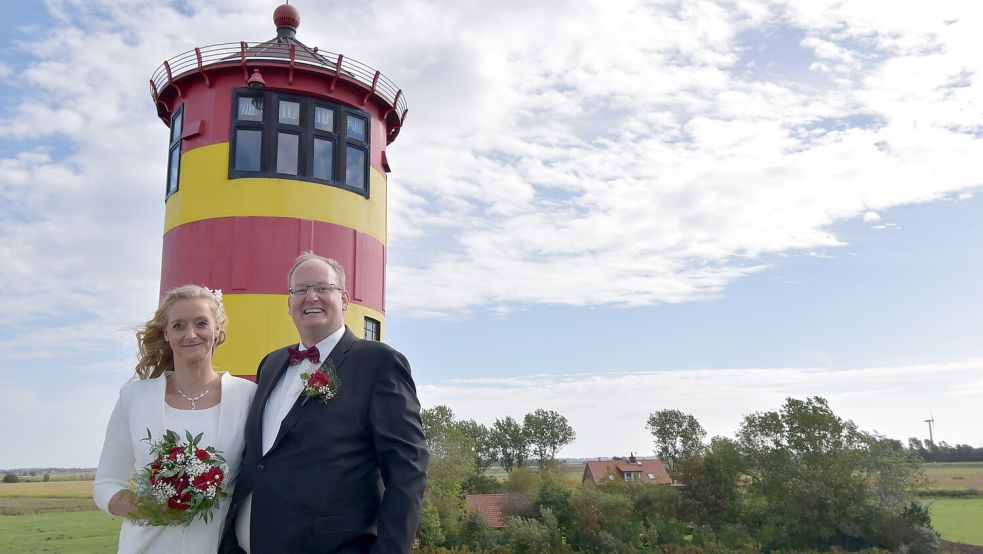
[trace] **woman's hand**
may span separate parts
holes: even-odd
[[[125,488],[116,493],[110,500],[108,508],[110,513],[117,516],[128,518],[136,514],[137,510],[136,503],[136,498],[134,492]]]

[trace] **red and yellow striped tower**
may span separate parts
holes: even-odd
[[[341,261],[347,272],[346,287],[351,300],[345,323],[358,335],[381,340],[384,325],[387,165],[385,147],[396,138],[408,110],[402,92],[378,71],[338,54],[307,47],[294,37],[301,18],[294,6],[280,5],[273,14],[278,36],[266,42],[220,44],[198,48],[165,61],[149,82],[159,116],[170,128],[161,285],[161,293],[186,282],[222,289],[230,321],[228,342],[216,352],[216,366],[244,376],[252,376],[263,354],[298,339],[288,314],[285,275],[296,255],[309,250]]]

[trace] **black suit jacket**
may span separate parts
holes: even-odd
[[[346,328],[344,335],[328,357],[336,369],[341,386],[336,396],[326,402],[314,398],[302,406],[303,393],[282,421],[278,435],[267,455],[262,454],[263,413],[271,392],[288,366],[286,347],[275,351],[263,358],[256,375],[258,389],[246,422],[246,445],[240,473],[226,521],[222,552],[240,552],[235,535],[235,518],[238,506],[251,492],[250,547],[252,554],[280,553],[409,553],[413,544],[425,485],[428,454],[420,418],[420,407],[406,357],[383,343],[358,339]]]

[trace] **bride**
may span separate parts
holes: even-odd
[[[226,314],[221,302],[221,292],[194,285],[186,285],[170,290],[153,316],[136,334],[140,356],[135,369],[137,378],[122,387],[119,398],[110,418],[93,488],[93,498],[100,509],[124,518],[119,540],[119,553],[213,553],[217,551],[228,503],[239,467],[244,443],[244,424],[256,385],[225,372],[217,373],[212,366],[213,351],[225,341]],[[230,495],[221,502],[207,524],[199,516],[188,526],[164,526],[140,525],[131,520],[137,515],[137,499],[130,487],[131,477],[155,460],[147,440],[148,429],[154,440],[159,440],[168,429],[184,437],[187,430],[193,435],[203,434],[198,448],[213,447],[224,455],[228,468],[224,488]]]

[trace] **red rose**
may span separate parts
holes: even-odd
[[[319,388],[328,384],[329,380],[327,376],[323,373],[319,371],[314,371],[310,376],[308,380],[308,386],[314,388]]]
[[[171,478],[171,482],[174,486],[176,490],[179,494],[183,492],[189,485],[189,479],[186,473]]]
[[[194,453],[197,459],[201,461],[204,461],[209,459],[210,455],[208,452],[202,449],[196,449]]]
[[[183,452],[184,448],[179,446],[174,446],[169,450],[168,455],[169,460],[176,460],[179,454]]]
[[[192,484],[196,489],[204,491],[209,487],[211,483],[210,481],[209,472],[207,472],[197,476],[193,479]]]
[[[168,506],[173,509],[180,510],[187,510],[190,506],[191,496],[191,492],[183,492],[185,493],[173,496],[168,499]]]
[[[224,479],[224,474],[222,470],[217,466],[213,466],[206,474],[211,482],[212,483],[218,485],[222,483]]]

